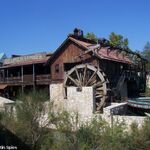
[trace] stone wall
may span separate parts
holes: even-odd
[[[122,122],[126,124],[129,130],[131,124],[134,123],[135,123],[139,126],[137,127],[141,127],[143,124],[146,117],[140,116],[129,116],[125,114],[127,110],[127,108],[128,108],[126,103],[116,103],[112,104],[112,105],[105,108],[104,107],[104,111],[102,115],[100,116],[104,119],[111,125],[116,122],[122,123],[120,122]]]
[[[55,111],[62,110],[64,106],[64,91],[63,84],[61,83],[55,84],[57,83],[53,84],[50,84],[50,89],[49,87],[50,93],[50,101],[54,103],[53,104],[55,108],[53,109],[57,110]]]
[[[67,99],[65,101],[65,105],[66,103],[65,107],[67,111],[72,112],[70,111],[74,112],[78,112],[79,116],[83,119],[87,119],[91,117],[93,115],[94,107],[93,91],[93,87],[82,87],[82,91],[78,91],[76,87],[68,87],[67,90]]]
[[[95,109],[94,106],[95,106],[95,102],[93,94],[93,87],[83,87],[81,91],[80,90],[78,91],[76,87],[67,87],[67,98],[64,98],[64,91],[63,84],[51,84],[50,87],[50,100],[53,101],[54,105],[54,110],[57,112],[64,110],[69,112],[70,114],[73,113],[78,113],[79,115],[79,121],[83,123],[88,122],[89,122],[94,118],[99,116],[106,120],[110,125],[115,122],[124,122],[129,127],[133,122],[137,123],[139,127],[143,124],[145,117],[137,116],[127,116],[126,114],[127,108],[127,104],[125,103],[112,103],[111,106],[105,107],[103,110],[103,114],[95,114],[93,113]]]
[[[150,89],[150,75],[147,75],[146,83],[147,87],[149,87]]]
[[[125,102],[123,103],[112,103],[111,106],[106,107],[103,109],[103,113],[107,115],[107,114],[110,115],[110,114],[115,115],[125,115],[127,111],[127,103]]]
[[[49,87],[50,91],[50,100],[62,100],[64,97],[63,84],[64,83],[56,83],[58,84],[54,83],[56,84],[50,84],[50,89]]]
[[[63,84],[51,84],[50,87],[50,101],[52,101],[54,106],[55,111],[60,111],[64,110],[69,112],[78,113],[81,119],[84,120],[85,120],[91,117],[93,114],[95,104],[94,104],[93,87],[82,87],[82,90],[80,91],[77,90],[77,87],[67,87],[67,96],[68,97],[64,98],[64,91]]]
[[[142,127],[143,123],[144,125],[144,119],[145,121],[146,117],[138,116],[128,116],[114,115],[108,115],[102,114],[101,117],[108,122],[111,126],[116,123],[121,123],[126,124],[127,127],[126,130],[130,130],[131,125],[132,123],[136,123],[139,128]]]

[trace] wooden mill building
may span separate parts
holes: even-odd
[[[117,100],[124,100],[128,97],[137,97],[141,93],[145,92],[146,80],[146,67],[145,69],[146,60],[141,57],[140,55],[122,48],[118,47],[111,46],[107,40],[103,39],[96,41],[84,38],[83,31],[78,29],[75,29],[73,34],[69,34],[67,38],[57,49],[53,54],[48,54],[44,53],[25,56],[15,56],[11,58],[4,61],[3,65],[0,69],[1,74],[0,81],[0,91],[7,91],[12,97],[18,89],[22,90],[26,90],[30,88],[49,88],[50,94],[51,95],[56,91],[51,88],[54,85],[58,90],[63,92],[62,96],[61,94],[62,99],[67,99],[67,87],[76,87],[77,91],[81,92],[83,87],[93,87],[94,91],[95,103],[95,108],[99,110],[112,101]]]

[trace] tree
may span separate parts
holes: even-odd
[[[128,46],[129,44],[128,38],[124,38],[122,35],[114,33],[113,31],[109,36],[109,41],[110,45],[115,46],[116,46],[127,49],[129,51],[131,51]],[[85,36],[85,38],[87,38],[95,41],[98,42],[98,37],[92,32],[88,32]]]
[[[128,43],[129,45],[128,38],[124,38],[122,35],[114,33],[113,31],[109,36],[110,44],[114,46],[118,46],[122,48],[128,48]]]
[[[92,32],[88,32],[85,36],[85,38],[87,38],[93,40],[97,42],[98,39],[96,35]]]
[[[141,53],[142,56],[149,61],[146,65],[147,70],[150,71],[150,42],[147,42],[144,47],[142,52]]]
[[[147,42],[145,45],[143,50],[141,54],[148,60],[150,61],[150,42]]]

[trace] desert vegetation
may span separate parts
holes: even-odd
[[[116,122],[111,127],[107,122],[101,118],[94,118],[89,124],[89,122],[82,124],[79,121],[80,116],[77,113],[71,114],[65,111],[57,113],[53,111],[51,103],[47,108],[46,103],[48,99],[47,95],[42,91],[36,91],[21,95],[17,98],[20,100],[16,102],[16,110],[14,113],[6,112],[0,115],[1,125],[18,137],[24,143],[28,146],[28,149],[39,150],[110,150],[148,150],[150,146],[150,120],[148,117],[145,121],[144,125],[140,128],[138,128],[138,125],[134,123],[131,126],[130,130],[126,130],[126,126],[123,121],[122,123]],[[0,135],[2,132],[2,126],[0,129]],[[45,117],[47,113],[49,116]]]

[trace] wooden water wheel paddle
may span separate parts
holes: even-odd
[[[94,90],[94,94],[96,107],[96,110],[99,111],[102,109],[105,104],[105,103],[107,96],[107,88],[108,80],[106,78],[105,74],[99,69],[91,65],[86,64],[82,64],[74,67],[66,73],[66,75],[64,83],[65,87],[72,86],[79,87],[77,88],[82,89],[82,87],[86,87],[93,86]]]

